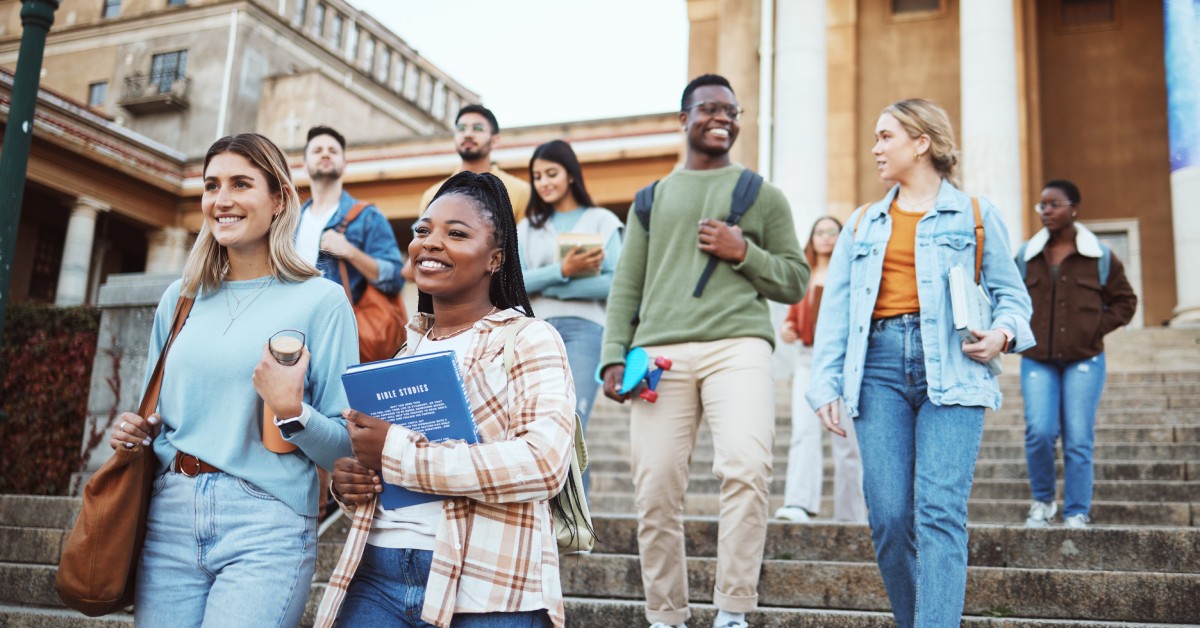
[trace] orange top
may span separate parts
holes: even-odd
[[[892,220],[892,231],[885,253],[880,284],[872,319],[882,319],[910,313],[918,313],[920,309],[915,264],[916,231],[918,222],[926,214],[922,212],[908,212],[900,209],[897,202],[893,201],[888,213]]]

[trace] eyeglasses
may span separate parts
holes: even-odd
[[[457,132],[462,133],[469,131],[480,133],[488,131],[488,127],[481,123],[477,123],[472,125],[458,124],[455,128]]]
[[[1034,205],[1034,211],[1039,214],[1042,214],[1049,211],[1063,207],[1068,207],[1076,205],[1076,203],[1071,201],[1055,201],[1047,203],[1039,203]]]
[[[733,104],[707,101],[703,101],[689,105],[686,109],[698,108],[701,113],[707,116],[714,116],[723,111],[727,118],[737,121],[744,112],[744,110]]]

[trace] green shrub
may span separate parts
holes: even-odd
[[[80,470],[83,461],[81,453],[93,359],[97,346],[100,312],[92,307],[61,307],[32,303],[15,303],[8,306],[3,342],[0,346],[0,406],[8,415],[8,421],[0,425],[0,456],[4,469],[0,476],[0,493],[66,495],[72,473]]]

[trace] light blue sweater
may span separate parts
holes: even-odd
[[[345,423],[340,414],[348,405],[340,377],[348,366],[357,363],[358,347],[355,318],[341,286],[320,277],[293,284],[274,281],[262,292],[270,277],[224,283],[218,291],[197,298],[180,334],[167,357],[158,409],[164,427],[153,448],[164,470],[179,450],[196,456],[227,473],[258,486],[303,515],[317,515],[316,469],[313,462],[329,469],[337,458],[352,455]],[[289,440],[300,448],[289,454],[274,454],[263,447],[259,396],[252,385],[252,374],[269,336],[282,329],[302,330],[312,357],[306,375],[304,400],[309,416],[306,427]],[[157,307],[149,349],[147,383],[168,334],[181,286],[179,279],[168,288]],[[239,314],[230,326],[230,306]]]
[[[518,226],[518,248],[526,289],[530,296],[535,314],[542,319],[569,316],[584,318],[603,326],[605,319],[604,301],[608,296],[622,247],[622,222],[606,208],[580,208],[569,212],[554,212],[547,223],[538,229],[533,228],[528,219],[523,219]],[[561,263],[557,259],[557,234],[593,232],[593,229],[581,228],[579,224],[587,211],[598,214],[589,218],[589,224],[602,236],[606,234],[605,255],[600,274],[595,276],[569,278],[562,276]]]

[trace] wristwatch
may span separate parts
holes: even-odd
[[[307,406],[299,416],[282,420],[277,417],[274,422],[284,436],[289,438],[304,430],[306,426],[308,415]]]
[[[1007,341],[1003,353],[1011,353],[1015,350],[1016,342],[1015,334],[1012,333],[1005,329],[1001,328],[1000,330],[1006,335]]]

